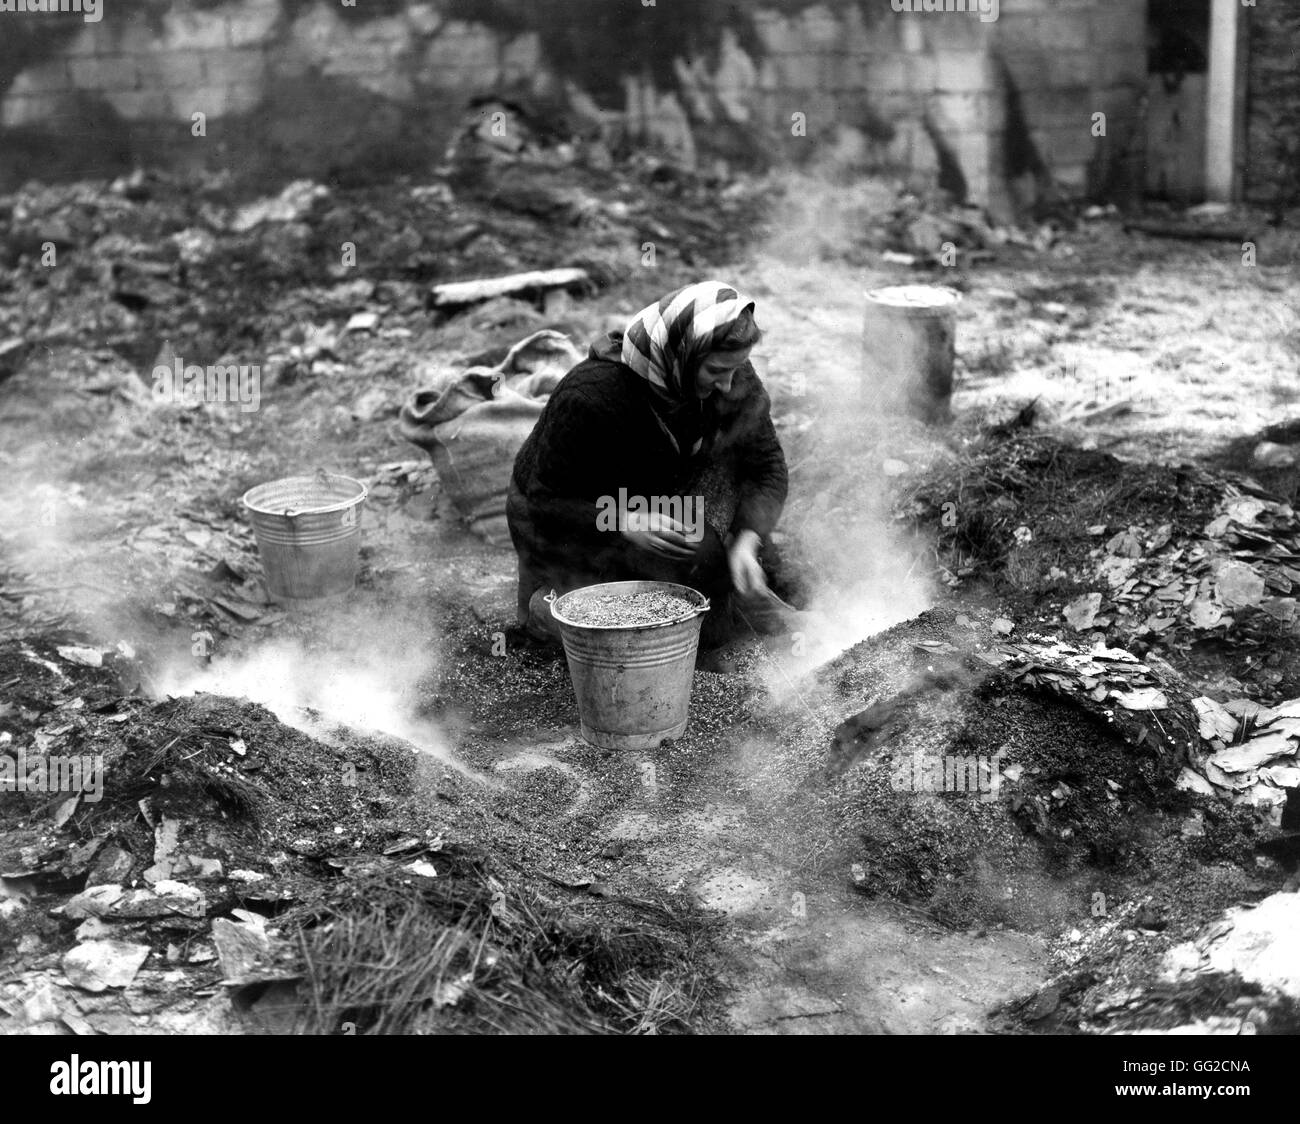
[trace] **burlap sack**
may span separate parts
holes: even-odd
[[[427,388],[414,392],[401,411],[399,426],[405,438],[428,450],[450,500],[475,533],[496,546],[510,543],[504,508],[514,459],[560,379],[583,358],[565,334],[543,329],[516,344],[496,368],[477,368],[435,376]]]

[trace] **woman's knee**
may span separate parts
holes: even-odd
[[[539,587],[529,598],[526,626],[527,630],[535,639],[559,642],[561,638],[559,627],[551,612],[551,604],[546,599],[552,591]]]

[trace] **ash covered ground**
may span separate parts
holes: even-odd
[[[303,183],[265,200],[138,175],[110,184],[36,185],[1,201],[3,508],[0,752],[17,765],[80,757],[103,767],[100,797],[35,789],[1,796],[0,1027],[58,1033],[563,1031],[576,1033],[775,1032],[1295,1031],[1296,727],[1300,522],[1295,518],[1300,284],[1282,234],[1250,272],[1216,246],[1126,235],[1118,216],[1067,214],[1036,230],[1007,231],[879,180],[846,188],[787,174],[720,184],[644,160],[593,172],[534,153],[528,191],[481,193],[465,175],[352,192]],[[531,331],[554,327],[580,347],[660,293],[702,276],[731,277],[754,295],[767,337],[758,358],[793,474],[782,545],[803,563],[813,605],[805,633],[743,644],[734,675],[696,672],[687,734],[653,751],[622,756],[583,743],[564,661],[510,648],[515,558],[467,531],[430,464],[395,428],[401,402],[433,373],[496,361]],[[296,614],[272,603],[238,498],[252,485],[322,465],[368,484],[359,586],[330,610]],[[921,279],[962,291],[952,425],[883,420],[856,396],[864,288]],[[159,402],[148,379],[155,366],[202,355],[261,367],[259,404]],[[547,301],[503,297],[447,311],[427,307],[430,285],[524,268],[583,268],[586,284]],[[947,225],[979,263],[943,273],[887,263],[922,214]],[[60,268],[39,265],[39,234],[64,225]],[[648,236],[662,246],[653,272],[625,254]],[[338,264],[344,235],[364,248],[364,269]],[[952,761],[976,762],[961,789],[943,780]]]

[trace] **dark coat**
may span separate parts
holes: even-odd
[[[787,467],[772,423],[768,396],[750,363],[737,370],[729,396],[712,395],[693,426],[688,417],[685,432],[701,434],[698,450],[680,449],[669,431],[684,429],[665,412],[650,384],[617,359],[619,338],[616,334],[592,348],[590,356],[564,376],[516,458],[507,512],[512,537],[521,561],[521,603],[530,592],[523,586],[548,582],[559,588],[644,575],[644,552],[636,551],[614,530],[598,529],[598,500],[626,491],[630,497],[685,496],[706,469],[719,470],[735,484],[735,513],[728,530],[749,529],[766,538],[779,519],[787,493]],[[718,543],[708,552],[717,564]]]

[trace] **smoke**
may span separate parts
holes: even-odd
[[[35,623],[47,626],[62,624],[70,612],[97,625],[105,620],[118,596],[113,590],[99,541],[105,536],[107,520],[76,482],[59,481],[19,467],[10,471],[4,496],[0,496],[0,579],[6,583],[6,597],[0,604],[4,608],[23,606],[21,618],[9,622],[20,632]]]
[[[911,543],[895,534],[886,515],[871,511],[849,513],[834,511],[806,526],[800,544],[818,563],[813,576],[811,601],[800,630],[794,634],[785,669],[792,676],[804,674],[865,639],[918,615],[933,604],[934,592],[928,577],[922,575]]]
[[[434,723],[415,717],[415,688],[422,671],[417,661],[405,656],[380,662],[377,653],[351,649],[344,651],[312,650],[296,639],[271,639],[243,655],[217,656],[203,669],[180,665],[168,667],[155,679],[159,693],[175,696],[203,692],[250,699],[267,707],[287,724],[314,734],[335,722],[398,736],[435,755],[444,755],[441,735]]]
[[[146,687],[155,698],[204,692],[252,700],[265,706],[286,724],[323,740],[337,736],[336,725],[378,732],[405,740],[448,766],[467,772],[452,756],[448,728],[423,713],[421,688],[436,676],[440,663],[439,635],[423,604],[377,605],[374,600],[299,613],[276,625],[277,635],[240,642],[203,621],[178,618],[163,632],[147,616],[149,582],[127,573],[131,554],[105,552],[101,544],[114,513],[99,511],[76,482],[41,481],[27,476],[17,483],[10,498],[0,503],[0,560],[22,589],[35,591],[17,626],[21,633],[45,625],[74,625],[107,651],[120,643],[142,654]]]
[[[756,258],[751,286],[758,299],[757,318],[765,333],[761,374],[774,400],[774,414],[791,469],[791,491],[781,526],[810,585],[811,603],[768,681],[778,698],[790,694],[792,681],[855,644],[925,610],[934,602],[934,590],[919,560],[922,547],[891,518],[894,485],[930,454],[935,441],[919,423],[886,415],[879,406],[880,388],[863,386],[865,292],[895,280],[882,272],[874,275],[845,261],[888,219],[897,199],[894,187],[872,179],[841,185],[802,175],[790,175],[777,195],[770,240]]]
[[[891,221],[899,203],[895,185],[855,173],[849,182],[835,182],[840,173],[830,152],[817,175],[787,170],[770,175],[771,196],[777,201],[769,220],[769,234],[759,254],[793,266],[830,266],[826,279],[829,284],[839,277],[862,272],[851,268],[868,262],[884,226]]]
[[[378,613],[369,605],[364,618],[347,609],[324,610],[302,620],[310,635],[267,638],[246,651],[216,652],[204,667],[175,658],[153,678],[155,694],[177,696],[203,692],[248,699],[263,705],[286,724],[325,741],[337,736],[337,726],[382,733],[408,741],[418,750],[478,780],[485,779],[459,763],[451,752],[447,729],[422,712],[422,688],[437,672],[439,657],[436,639],[427,625],[408,614]]]

